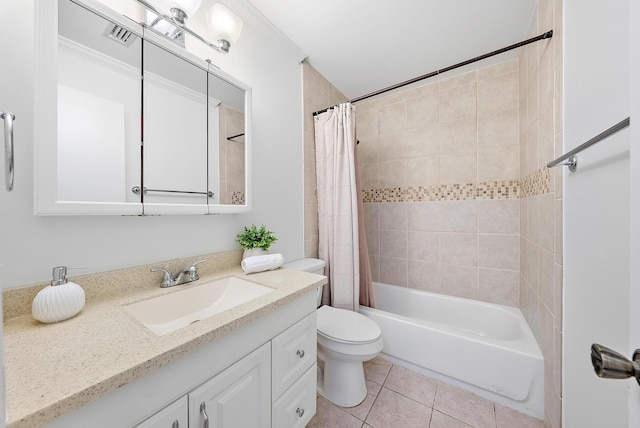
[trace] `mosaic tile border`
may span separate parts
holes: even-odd
[[[550,171],[547,167],[543,167],[526,176],[520,180],[521,198],[545,194],[551,192],[551,175]]]
[[[232,191],[231,204],[234,205],[244,205],[245,203],[245,193],[241,191],[234,191],[233,193]]]
[[[515,199],[519,197],[519,184],[517,180],[509,181],[486,182],[480,183],[450,184],[427,187],[387,188],[377,189],[363,189],[363,202],[409,202],[432,201],[461,200],[490,199]]]
[[[452,201],[465,200],[492,200],[515,199],[544,194],[551,192],[551,177],[548,169],[544,167],[528,175],[521,180],[512,180],[458,184],[446,184],[428,187],[418,186],[419,187],[363,189],[362,193],[363,203],[390,202]]]

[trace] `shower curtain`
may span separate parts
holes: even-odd
[[[363,218],[363,210],[357,163],[357,151],[355,133],[355,107],[348,103],[344,103],[314,117],[319,237],[319,257],[326,262],[325,273],[328,278],[328,286],[324,287],[322,303],[344,309],[358,311],[359,304],[374,307],[371,274]]]

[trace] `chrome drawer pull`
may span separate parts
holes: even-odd
[[[172,427],[170,428],[179,428],[179,422],[178,420],[174,420],[172,424]]]
[[[297,353],[296,353],[301,359],[304,358],[305,352],[304,350],[297,350]]]
[[[300,408],[297,408],[296,412],[299,417],[303,417],[304,413],[304,409]]]

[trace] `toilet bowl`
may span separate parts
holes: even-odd
[[[381,352],[383,345],[381,331],[378,325],[370,319],[356,312],[327,306],[321,306],[322,286],[318,289],[317,332],[317,344],[319,367],[323,368],[322,376],[318,380],[318,393],[333,403],[343,407],[352,407],[358,405],[366,398],[367,392],[363,367],[363,362],[372,359]],[[284,268],[302,270],[323,275],[325,263],[321,260],[308,258],[285,264]]]

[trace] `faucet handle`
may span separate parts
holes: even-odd
[[[162,287],[168,287],[174,285],[175,285],[175,280],[172,275],[167,269],[161,268],[151,268],[150,271],[152,272],[156,272],[161,271],[164,273]]]
[[[193,263],[190,267],[190,268],[194,268],[198,269],[195,267],[199,264],[206,262],[206,260],[204,259],[202,260],[200,260]]]
[[[195,262],[188,267],[186,267],[183,271],[186,273],[188,273],[191,280],[194,281],[199,279],[197,267],[197,265],[205,262],[207,261],[203,259]]]

